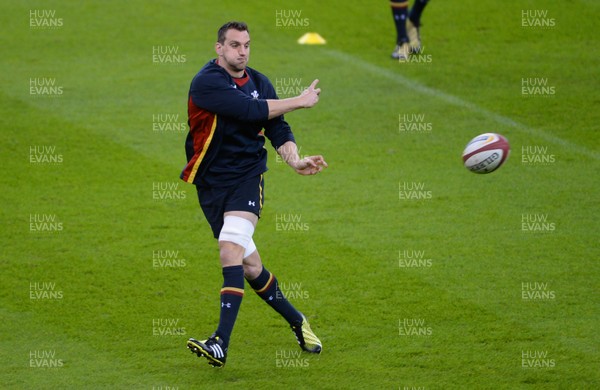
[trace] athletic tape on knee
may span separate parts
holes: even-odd
[[[246,258],[248,257],[257,250],[256,246],[252,238],[250,241],[248,244],[247,248],[245,249],[244,258]]]
[[[240,217],[234,216],[226,216],[224,219],[224,223],[219,236],[219,241],[225,241],[232,242],[246,249],[251,241],[254,230],[254,226],[250,221]]]

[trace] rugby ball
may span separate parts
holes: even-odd
[[[466,146],[463,152],[462,157],[465,167],[475,173],[483,174],[492,172],[501,167],[508,157],[510,150],[510,146],[506,138],[499,134],[493,133],[484,133],[472,139]]]

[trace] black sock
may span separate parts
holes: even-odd
[[[421,26],[420,25],[420,21],[421,15],[424,9],[428,2],[428,0],[415,0],[415,2],[413,6],[410,11],[409,18],[413,24],[417,27]]]
[[[230,338],[244,294],[244,276],[243,265],[236,266],[224,267],[222,271],[224,280],[221,292],[221,307],[219,324],[216,333],[224,342],[224,350],[228,346]]]
[[[248,280],[250,285],[260,297],[287,320],[290,324],[302,322],[302,316],[292,305],[287,299],[279,288],[277,278],[263,267],[263,268],[259,276],[253,280]]]
[[[391,0],[391,3],[390,3],[395,24],[397,33],[397,44],[401,45],[404,43],[409,41],[406,30],[406,19],[408,15],[408,0]]]

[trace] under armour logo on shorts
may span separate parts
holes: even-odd
[[[248,205],[251,206],[255,206],[255,201],[249,201]]]

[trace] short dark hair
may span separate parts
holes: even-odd
[[[231,21],[226,23],[222,26],[220,28],[218,31],[218,37],[217,41],[222,44],[223,44],[225,40],[225,36],[226,32],[230,29],[234,29],[240,31],[247,31],[249,34],[249,30],[247,24],[243,22]]]

